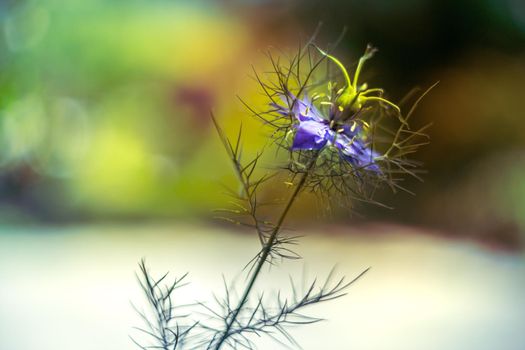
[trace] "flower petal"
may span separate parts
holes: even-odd
[[[315,121],[320,122],[324,120],[321,114],[313,104],[306,96],[301,100],[299,99],[295,100],[294,111],[295,115],[298,120],[302,122],[307,121]]]
[[[292,146],[292,150],[318,150],[325,146],[331,135],[333,133],[326,124],[311,120],[307,120],[299,123],[293,142]]]
[[[335,144],[344,158],[358,168],[362,168],[376,172],[381,172],[380,168],[375,161],[379,154],[366,146],[364,142],[359,137],[350,138],[344,134],[339,134],[335,140]]]
[[[309,121],[316,121],[320,122],[324,120],[321,113],[317,109],[309,99],[306,95],[303,99],[299,99],[292,94],[290,92],[287,98],[284,94],[280,96],[281,100],[284,102],[284,106],[274,103],[269,104],[276,109],[276,112],[284,116],[287,116],[291,114],[300,122]]]

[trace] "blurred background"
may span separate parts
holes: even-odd
[[[232,171],[208,116],[211,107],[229,135],[244,123],[246,152],[256,151],[265,141],[256,123],[236,95],[258,107],[262,100],[256,83],[251,78],[251,64],[263,71],[269,63],[263,53],[271,46],[292,51],[323,23],[317,42],[324,47],[348,29],[336,52],[346,62],[355,62],[369,42],[380,48],[364,73],[371,85],[384,87],[393,101],[399,100],[415,87],[425,88],[440,80],[439,85],[421,102],[413,121],[418,126],[432,122],[431,143],[415,156],[425,164],[424,182],[408,180],[406,186],[416,194],[381,194],[381,201],[396,208],[358,207],[356,213],[327,218],[315,213],[315,206],[307,198],[294,209],[291,220],[301,227],[316,223],[305,261],[319,259],[317,247],[334,247],[334,264],[338,259],[353,272],[369,265],[380,266],[360,303],[350,321],[333,311],[342,324],[365,327],[354,333],[355,347],[345,340],[331,344],[331,349],[434,349],[425,340],[434,335],[436,349],[525,349],[525,319],[518,311],[524,304],[525,281],[523,251],[525,240],[525,117],[523,109],[525,70],[525,2],[517,0],[345,0],[197,0],[193,1],[161,0],[4,0],[0,2],[0,325],[0,349],[36,349],[32,341],[19,343],[24,328],[41,330],[39,349],[57,349],[57,334],[38,327],[49,320],[55,309],[64,310],[62,284],[74,279],[73,290],[90,299],[100,313],[67,309],[56,329],[65,327],[67,334],[78,334],[66,320],[82,318],[79,328],[98,325],[101,336],[124,345],[109,346],[101,340],[97,348],[132,349],[127,339],[127,322],[133,324],[133,314],[121,304],[119,318],[107,309],[111,303],[96,306],[109,292],[87,293],[100,281],[121,281],[111,288],[115,303],[126,303],[136,291],[133,278],[134,262],[148,255],[160,268],[174,269],[175,261],[203,278],[202,291],[219,282],[221,272],[234,274],[257,248],[254,236],[240,232],[233,234],[213,220],[213,209],[229,205],[221,184],[235,184]],[[198,251],[204,244],[211,255],[173,257],[187,246]],[[376,324],[388,310],[394,323],[413,317],[394,333],[389,322]],[[425,286],[434,286],[417,307],[410,303]],[[387,299],[402,294],[408,308],[390,309],[399,299]],[[47,304],[31,322],[18,311],[29,314]],[[213,256],[213,252],[233,249],[229,258]],[[35,278],[45,292],[37,297],[33,291]],[[417,313],[425,309],[439,310],[427,319]],[[488,330],[484,339],[473,342],[473,334]],[[311,339],[304,345],[306,349],[321,348]],[[105,334],[96,321],[105,318]],[[367,341],[380,333],[384,341]],[[84,280],[78,271],[91,272]],[[405,282],[393,282],[393,274]],[[66,305],[82,302],[73,298]],[[407,338],[412,331],[420,337]],[[454,326],[445,326],[454,317]]]

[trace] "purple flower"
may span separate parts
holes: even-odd
[[[350,163],[357,168],[362,168],[379,173],[380,169],[375,160],[380,155],[368,147],[363,139],[361,126],[355,124],[352,126],[335,121],[337,117],[331,122],[323,117],[320,112],[307,97],[300,99],[290,96],[292,106],[291,110],[276,104],[271,104],[277,108],[277,112],[283,115],[292,115],[299,122],[294,125],[296,131],[291,150],[320,150],[327,146],[335,146],[342,158]]]

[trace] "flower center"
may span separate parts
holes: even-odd
[[[335,120],[331,120],[329,126],[330,130],[335,132],[338,133],[343,133],[344,131],[344,124],[336,121]]]

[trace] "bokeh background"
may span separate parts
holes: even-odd
[[[376,349],[525,349],[524,317],[525,267],[523,252],[525,237],[525,114],[523,110],[525,71],[525,2],[517,0],[385,0],[363,1],[261,0],[129,1],[75,0],[0,1],[0,349],[65,349],[93,326],[97,330],[83,348],[133,349],[127,337],[135,318],[127,301],[139,295],[132,276],[139,258],[145,256],[156,264],[153,268],[195,272],[197,281],[192,290],[205,298],[208,289],[221,282],[221,272],[233,277],[257,248],[254,235],[216,223],[212,209],[228,205],[220,184],[234,184],[231,168],[209,119],[211,107],[228,133],[233,133],[243,121],[247,152],[256,151],[265,141],[256,122],[235,96],[257,105],[262,101],[257,84],[250,77],[252,64],[262,70],[269,64],[263,53],[271,46],[287,52],[306,40],[322,21],[318,43],[326,46],[347,30],[336,51],[347,63],[356,60],[370,41],[380,50],[365,70],[367,80],[386,89],[392,100],[399,100],[415,87],[424,88],[441,81],[419,106],[414,120],[417,125],[432,123],[430,144],[415,156],[425,164],[424,182],[408,180],[406,186],[417,194],[380,194],[394,210],[360,205],[351,215],[317,216],[314,205],[305,199],[292,213],[291,223],[300,228],[316,224],[305,244],[305,261],[317,267],[338,262],[351,274],[370,264],[378,271],[354,289],[357,296],[328,312],[338,321],[316,328],[320,333],[297,333],[306,349]],[[358,330],[348,334],[347,324]]]

